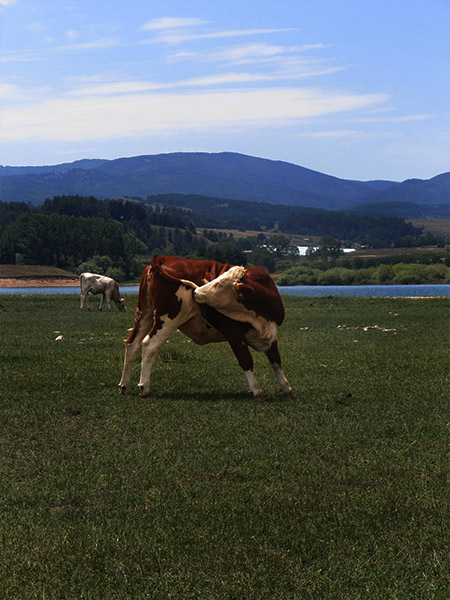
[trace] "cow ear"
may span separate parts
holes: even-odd
[[[238,300],[241,301],[246,297],[247,297],[254,292],[253,291],[252,287],[247,285],[243,283],[236,283],[234,287],[237,297]]]
[[[243,299],[244,297],[244,293],[243,289],[244,285],[242,283],[238,283],[236,284],[235,284],[234,288],[237,298],[239,301]]]

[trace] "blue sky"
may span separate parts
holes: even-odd
[[[403,180],[414,177],[426,179],[450,169],[450,2],[443,0],[0,0],[1,68],[0,165],[38,165],[68,162],[83,158],[108,158],[182,151],[235,152],[290,162],[342,178]]]

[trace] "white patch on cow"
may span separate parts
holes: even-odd
[[[280,365],[274,363],[271,365],[276,379],[282,393],[289,394],[293,391],[289,384],[281,369]]]
[[[260,352],[266,352],[277,338],[278,326],[275,322],[268,321],[261,317],[255,316],[251,321],[247,321],[253,326],[246,334],[246,338],[249,345],[256,350]],[[236,320],[244,321],[245,313],[240,315],[243,318],[232,317]]]
[[[210,343],[223,342],[225,339],[220,332],[209,324],[202,315],[200,306],[194,301],[192,293],[193,288],[187,289],[181,286],[176,293],[177,298],[182,301],[182,308],[180,312],[182,316],[182,323],[178,325],[178,329],[198,345],[204,345]]]
[[[237,283],[241,280],[245,273],[245,268],[242,266],[235,266],[224,272],[218,277],[210,282],[206,283],[202,286],[196,288],[194,294],[197,301],[201,303],[206,303],[217,309],[228,304],[227,300],[230,292],[233,292],[234,286]]]
[[[251,370],[246,370],[245,373],[249,387],[254,397],[259,397],[263,396],[263,391],[255,377],[254,372]]]

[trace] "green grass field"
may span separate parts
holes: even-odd
[[[279,395],[265,356],[255,355],[255,372],[267,395],[262,401],[251,398],[244,376],[226,344],[197,347],[177,332],[162,349],[153,368],[152,397],[120,396],[117,390],[123,359],[123,340],[132,324],[136,297],[129,296],[127,313],[80,312],[78,295],[52,296],[0,296],[0,597],[6,599],[175,600],[448,599],[450,587],[449,396],[449,299],[407,299],[285,298],[287,317],[279,335],[284,370],[295,392],[288,399]]]

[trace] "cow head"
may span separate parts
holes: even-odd
[[[126,310],[125,303],[125,299],[121,298],[116,302],[117,307],[120,312],[125,312]]]
[[[196,301],[200,303],[205,303],[219,310],[225,308],[229,307],[231,303],[235,303],[237,298],[237,292],[236,287],[240,280],[244,277],[245,269],[243,266],[234,266],[215,279],[195,289],[193,293]]]

